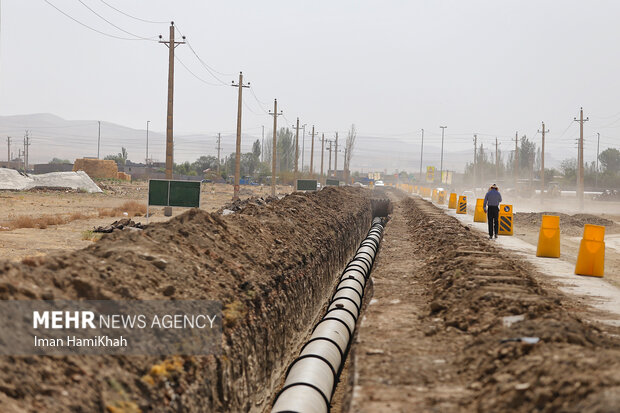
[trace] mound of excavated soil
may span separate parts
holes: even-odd
[[[560,411],[573,412],[591,411],[602,412],[617,411],[620,395],[620,345],[596,327],[579,319],[579,309],[563,302],[560,294],[542,289],[534,279],[529,266],[461,225],[454,219],[436,211],[435,207],[422,200],[406,200],[412,233],[420,240],[420,247],[429,254],[421,279],[426,283],[429,295],[428,324],[440,319],[444,327],[427,332],[439,341],[453,335],[455,341],[462,341],[462,349],[453,362],[458,365],[460,381],[465,382],[471,395],[462,400],[463,411],[504,412]],[[591,216],[573,217],[574,222],[583,222]],[[521,340],[522,336],[535,338],[532,344]]]
[[[0,300],[25,299],[205,299],[223,301],[224,335],[222,356],[168,358],[164,361],[166,374],[147,381],[141,380],[161,358],[113,356],[29,357],[0,357],[0,411],[137,411],[227,411],[262,410],[267,406],[283,370],[297,351],[297,335],[305,334],[337,279],[333,275],[345,262],[369,228],[371,217],[370,191],[356,188],[329,188],[308,194],[296,193],[265,205],[248,204],[240,212],[226,216],[193,209],[164,223],[151,224],[141,231],[115,231],[86,249],[54,256],[23,259],[22,263],[0,262]]]
[[[544,212],[540,213],[514,213],[514,222],[515,228],[524,227],[539,229],[542,221],[542,215],[551,215],[560,216],[560,232],[567,235],[576,236],[583,234],[583,229],[585,224],[597,225],[609,227],[614,226],[614,222],[610,220],[595,215],[587,214],[578,214],[572,215],[554,212]]]

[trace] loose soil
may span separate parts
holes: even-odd
[[[117,412],[154,411],[264,411],[268,408],[284,369],[299,349],[300,339],[309,332],[337,279],[336,266],[342,266],[369,228],[371,216],[370,190],[350,188],[329,188],[310,194],[295,193],[263,206],[249,204],[239,212],[225,216],[196,209],[189,210],[167,222],[151,224],[143,230],[119,231],[103,235],[101,240],[80,251],[26,258],[21,262],[0,261],[0,300],[61,299],[199,299],[218,300],[223,303],[224,336],[222,356],[180,357],[73,356],[67,357],[0,357],[0,412],[33,411]],[[166,374],[152,376],[153,366]]]
[[[98,183],[105,193],[89,194],[72,191],[47,191],[41,190],[21,192],[0,191],[0,227],[7,225],[1,224],[13,218],[23,216],[34,218],[45,216],[56,216],[65,217],[74,214],[81,214],[87,217],[61,225],[49,225],[46,229],[24,228],[8,231],[0,229],[0,259],[20,260],[29,256],[41,256],[51,253],[66,251],[72,251],[89,246],[92,242],[83,236],[84,232],[100,226],[106,226],[122,216],[122,211],[118,218],[99,217],[99,210],[112,210],[120,207],[128,201],[135,201],[146,205],[148,186],[146,182],[119,182],[102,181]],[[201,195],[201,209],[210,212],[216,211],[232,200],[233,186],[223,184],[203,184]],[[249,186],[242,188],[240,195],[241,199],[253,197],[267,197],[271,187]],[[151,206],[149,222],[163,222],[170,218],[163,215],[162,208]],[[291,186],[278,186],[277,191],[280,196],[292,191]],[[186,212],[184,208],[173,208],[173,217]],[[146,217],[142,216],[133,219],[146,225]]]
[[[506,251],[496,248],[480,234],[470,230],[426,201],[408,198],[396,203],[373,274],[373,301],[365,312],[354,348],[355,368],[354,394],[350,411],[361,412],[401,411],[524,412],[538,411],[597,412],[616,411],[620,401],[620,347],[617,340],[592,323],[580,319],[580,309],[553,288],[544,288],[536,282],[531,267]],[[534,337],[540,341],[533,344],[521,341],[520,337]]]

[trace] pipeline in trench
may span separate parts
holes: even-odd
[[[309,339],[302,348],[298,357],[289,365],[283,387],[276,396],[272,412],[329,412],[331,401],[349,350],[362,307],[364,292],[380,244],[387,218],[375,217],[366,237],[361,243],[354,256],[345,268],[324,316],[314,329]]]

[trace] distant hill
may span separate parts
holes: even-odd
[[[83,157],[97,157],[98,122],[94,120],[67,120],[52,114],[29,114],[27,115],[0,116],[0,160],[5,160],[7,155],[6,136],[12,136],[11,150],[15,158],[18,154],[18,149],[23,148],[24,131],[29,130],[30,142],[30,163],[46,163],[54,157],[72,160]],[[420,153],[419,137],[399,138],[365,136],[362,132],[358,132],[352,164],[352,170],[392,172],[397,169],[413,172],[419,171]],[[131,128],[101,120],[101,134],[100,157],[120,152],[122,146],[126,147],[131,161],[143,163],[146,156],[146,130]],[[212,134],[197,134],[175,135],[175,162],[193,161],[203,155],[216,155],[216,137]],[[455,148],[447,137],[444,149],[444,169],[461,171],[467,163],[472,161],[474,148],[464,149]],[[150,130],[149,135],[149,155],[156,161],[165,161],[165,133]],[[439,167],[441,150],[435,139],[427,138],[425,142],[423,164]],[[222,133],[222,158],[234,151],[235,135]],[[251,150],[251,145],[260,136],[244,133],[242,137],[242,151],[246,152]],[[569,153],[558,158],[547,153],[546,164],[550,167],[558,166],[561,159],[573,156]],[[315,138],[315,171],[320,170],[320,138]],[[309,165],[311,138],[306,132],[305,143],[305,165]],[[338,159],[338,169],[342,168],[345,137],[341,136]],[[328,155],[326,150],[323,166],[327,169]],[[272,135],[266,129],[266,136]],[[302,150],[300,142],[300,162]]]

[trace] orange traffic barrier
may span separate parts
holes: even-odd
[[[583,240],[581,241],[575,270],[575,274],[579,275],[583,275],[603,277],[604,273],[604,263],[605,245],[604,241],[605,227],[602,226],[586,224],[584,228]]]
[[[500,205],[499,216],[499,228],[498,235],[513,235],[513,212],[512,205]]]
[[[437,189],[432,189],[432,192],[431,199],[433,202],[437,202],[437,191],[438,193]]]
[[[467,197],[463,195],[460,195],[458,201],[458,207],[456,213],[459,214],[466,214],[467,212]]]
[[[476,201],[476,205],[474,213],[474,222],[486,222],[487,220],[487,216],[483,209],[484,199],[477,199]]]
[[[449,210],[450,209],[456,209],[457,205],[457,194],[455,193],[450,193],[448,205]]]
[[[536,256],[541,257],[560,258],[560,216],[543,215],[542,220],[537,248]]]

